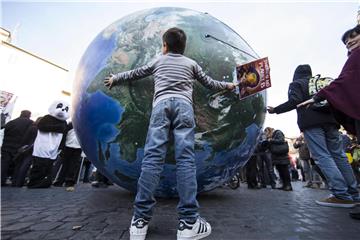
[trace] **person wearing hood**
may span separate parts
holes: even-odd
[[[308,145],[310,152],[316,163],[324,174],[327,180],[332,195],[324,199],[316,201],[317,204],[324,206],[350,208],[355,207],[355,202],[359,197],[359,193],[357,189],[357,183],[353,172],[347,160],[345,153],[342,148],[341,137],[338,130],[339,126],[331,111],[320,111],[313,108],[297,108],[298,104],[310,99],[309,90],[309,80],[312,75],[311,67],[307,64],[297,66],[294,73],[293,82],[289,84],[288,97],[288,101],[276,107],[267,107],[270,114],[274,113],[279,114],[296,109],[297,113],[297,121],[300,131],[304,133],[304,137]]]
[[[360,144],[360,103],[359,99],[360,85],[360,25],[358,25],[353,28],[345,32],[342,37],[342,41],[345,45],[348,51],[348,58],[344,65],[340,74],[330,85],[322,89],[312,98],[298,105],[299,108],[303,108],[307,105],[315,102],[319,102],[325,99],[329,102],[332,111],[338,122],[351,134],[356,135],[358,144]],[[349,213],[353,218],[360,219],[360,211]]]
[[[282,186],[278,188],[278,189],[286,191],[292,191],[291,179],[289,169],[290,162],[289,155],[289,147],[288,143],[285,139],[285,137],[284,133],[280,130],[275,130],[272,135],[271,139],[267,140],[268,142],[268,147],[271,153],[271,155],[272,161],[278,171],[280,179],[282,183]]]

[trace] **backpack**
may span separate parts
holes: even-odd
[[[287,155],[289,151],[289,147],[287,142],[286,141],[282,143],[272,143],[270,146],[270,152],[275,155]]]
[[[309,96],[311,97],[313,96],[323,88],[329,85],[334,79],[329,77],[322,77],[320,76],[322,75],[318,74],[309,79],[308,89],[309,91]],[[329,104],[328,104],[327,100],[325,100],[320,102],[312,104],[311,108],[315,110],[328,110],[328,108]]]

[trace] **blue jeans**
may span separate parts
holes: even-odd
[[[312,156],[319,167],[325,176],[328,182],[329,188],[333,195],[340,199],[349,200],[355,200],[359,198],[359,194],[357,188],[357,183],[352,169],[342,148],[342,139],[335,125],[328,125],[323,127],[318,127],[304,130],[304,136]]]
[[[163,170],[167,147],[169,140],[169,134],[173,134],[175,147],[177,189],[179,196],[179,202],[177,208],[179,218],[188,221],[193,221],[197,219],[199,205],[196,199],[197,191],[197,184],[194,145],[194,131],[195,125],[193,108],[191,103],[184,99],[171,97],[161,101],[153,108],[149,125],[141,169],[142,169],[140,177],[138,181],[137,190],[134,206],[134,214],[135,218],[143,218],[150,221],[152,214],[152,210],[156,202],[154,197],[154,193],[159,183],[160,175]]]

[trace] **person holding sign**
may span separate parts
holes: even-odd
[[[179,195],[179,203],[177,208],[179,217],[179,222],[177,234],[177,239],[199,239],[208,236],[211,232],[211,225],[198,215],[199,204],[196,198],[197,192],[197,186],[194,144],[195,130],[195,124],[192,97],[194,79],[198,80],[201,84],[210,89],[223,90],[229,91],[234,89],[237,84],[214,80],[205,74],[201,67],[194,61],[183,55],[186,45],[186,35],[184,31],[178,28],[170,28],[163,35],[162,55],[145,65],[136,69],[107,76],[104,81],[104,85],[110,89],[115,86],[123,84],[128,81],[133,81],[154,74],[154,84],[155,91],[152,111],[141,169],[142,169],[138,184],[137,192],[134,205],[134,215],[131,221],[130,231],[130,239],[146,239],[148,224],[152,217],[153,209],[156,202],[154,194],[159,182],[165,159],[169,134],[173,134],[175,141],[177,188]]]

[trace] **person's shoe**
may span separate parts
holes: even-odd
[[[70,182],[65,182],[64,186],[67,187],[71,187],[75,185],[75,183],[68,181]]]
[[[55,187],[62,187],[63,185],[63,183],[61,182],[54,182],[53,185]]]
[[[105,183],[97,181],[93,181],[91,184],[92,187],[101,188],[106,188],[109,186]]]
[[[302,187],[311,188],[313,187],[313,183],[312,182],[308,182]]]
[[[75,187],[74,186],[70,186],[66,188],[66,191],[71,192],[75,191]]]
[[[272,184],[271,187],[272,189],[276,189],[276,184]]]
[[[311,188],[316,189],[320,189],[321,187],[321,183],[313,183],[311,187]]]
[[[255,188],[254,185],[248,183],[248,187],[247,185],[248,189],[254,189]]]
[[[285,186],[281,189],[284,191],[293,191],[293,190],[291,185],[286,185],[288,186]]]
[[[249,184],[248,185],[248,189],[253,189],[258,190],[256,189],[261,189],[261,187],[260,186],[256,184],[257,185]]]
[[[349,213],[350,217],[355,219],[360,220],[360,211],[354,211]]]
[[[317,200],[316,202],[318,205],[331,207],[348,208],[352,208],[356,206],[356,204],[351,200],[346,200],[340,199],[334,196],[330,196],[330,197],[320,200]]]
[[[97,181],[93,181],[92,183],[91,181],[91,186],[94,187],[99,188],[100,183]]]
[[[148,228],[148,221],[142,218],[134,219],[134,216],[131,221],[131,224],[129,229],[130,235],[130,240],[145,240]]]
[[[199,216],[195,223],[191,224],[190,224],[183,220],[180,220],[177,232],[177,240],[196,240],[204,238],[211,234],[211,225],[204,219],[200,217]]]
[[[355,198],[357,199],[353,199],[354,203],[358,206],[360,206],[360,198]]]

